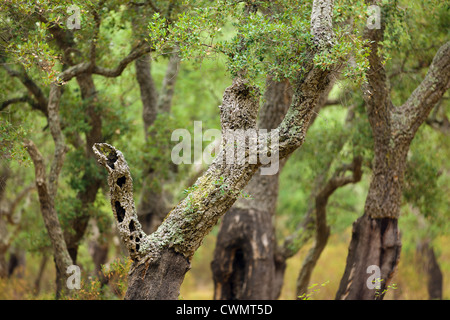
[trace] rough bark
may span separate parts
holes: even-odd
[[[384,24],[382,23],[381,29],[366,29],[365,39],[371,40],[369,44],[371,51],[369,57],[370,69],[367,73],[368,84],[363,93],[370,125],[373,133],[375,154],[372,177],[365,205],[364,214],[354,224],[345,271],[336,295],[336,299],[382,299],[384,295],[376,295],[376,289],[369,289],[366,283],[368,276],[366,272],[368,266],[375,265],[381,269],[381,292],[387,287],[395,272],[399,259],[401,247],[398,226],[406,159],[410,144],[420,125],[424,123],[429,113],[450,86],[450,42],[443,44],[437,52],[424,79],[402,106],[394,107],[391,101],[386,79],[386,73],[378,49],[383,38]]]
[[[215,300],[271,299],[273,295],[273,288],[271,279],[275,274],[273,236],[272,216],[263,211],[234,207],[224,216],[221,229],[217,239],[218,244],[214,253],[214,259],[211,265],[213,271],[215,288],[214,293]]]
[[[37,276],[34,283],[34,295],[37,296],[39,295],[41,287],[41,283],[42,279],[48,260],[48,256],[44,254],[42,257],[39,267],[38,275]]]
[[[181,254],[172,249],[164,249],[160,252],[160,256],[157,263],[142,264],[137,266],[133,271],[128,280],[128,289],[125,296],[125,300],[177,300],[179,297],[179,290],[186,273],[190,268],[190,262]]]

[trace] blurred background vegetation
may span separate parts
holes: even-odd
[[[314,180],[331,159],[349,160],[356,147],[364,151],[363,180],[339,189],[332,195],[328,204],[328,223],[331,227],[331,237],[312,275],[311,284],[325,284],[311,288],[311,299],[333,299],[344,270],[353,222],[362,214],[371,174],[371,137],[362,99],[355,84],[339,79],[328,98],[336,102],[322,109],[308,133],[305,144],[292,155],[282,170],[276,218],[276,230],[279,240],[292,233],[307,213]],[[153,160],[164,181],[163,185],[154,184],[170,194],[169,203],[173,207],[183,196],[183,190],[190,186],[192,166],[180,165],[175,175],[166,162],[175,143],[170,141],[171,132],[177,128],[194,129],[193,121],[202,121],[204,131],[213,128],[220,129],[219,112],[223,91],[231,82],[225,59],[216,56],[198,61],[183,60],[180,65],[170,114],[160,114],[151,129],[153,135],[147,143],[144,137],[141,100],[134,67],[129,65],[118,78],[94,77],[103,119],[103,135],[125,154],[133,177],[135,201],[139,202],[145,163]],[[403,243],[399,268],[393,281],[397,288],[389,291],[385,299],[428,299],[426,275],[418,257],[417,244],[423,238],[430,240],[444,277],[442,298],[450,300],[450,250],[449,244],[450,172],[450,137],[425,123],[420,129],[411,146],[401,215],[399,222]],[[395,103],[401,104],[422,79],[439,43],[448,37],[450,18],[448,5],[434,6],[435,1],[399,1],[399,17],[391,23],[385,46],[387,57],[386,67],[391,77],[391,94]],[[20,200],[14,212],[17,223],[6,223],[7,237],[0,240],[9,242],[5,257],[11,266],[15,258],[17,263],[11,274],[0,279],[0,299],[54,299],[55,271],[50,242],[41,216],[36,191],[30,191]],[[80,245],[77,262],[82,271],[83,284],[75,299],[121,299],[126,289],[126,275],[130,264],[120,243],[107,197],[107,188],[99,188],[96,199],[89,211],[97,226],[90,225]],[[47,164],[51,163],[54,148],[44,115],[30,109],[25,101],[1,109],[0,114],[2,165],[9,168],[9,176],[0,205],[7,207],[25,187],[34,185],[34,167],[22,145],[23,139],[30,138],[37,144]],[[81,176],[85,173],[107,177],[82,156],[83,151],[70,146],[60,178],[56,206],[63,229],[81,205],[76,197],[77,191],[83,188]],[[100,60],[106,65],[119,60],[131,49],[132,23],[124,4],[114,2],[116,7],[107,10],[100,34],[103,45]],[[216,226],[193,257],[191,269],[181,288],[181,299],[212,299],[214,290],[210,265],[218,230]],[[84,133],[90,128],[83,115],[85,106],[76,83],[72,81],[65,85],[60,111],[66,139],[73,139],[73,132]],[[295,284],[303,259],[312,243],[312,238],[288,263],[280,299],[295,299]],[[94,272],[95,267],[91,255],[90,240],[94,238],[109,245],[107,262],[104,266],[104,274],[110,280],[108,286],[102,287]],[[19,80],[0,68],[0,103],[27,92]],[[157,89],[161,89],[169,58],[161,54],[152,60],[152,73]],[[32,62],[25,70],[48,93],[49,73]],[[31,50],[46,57],[52,54],[52,48],[45,45],[45,37],[31,27],[38,42],[25,41]],[[430,117],[450,118],[449,92]],[[347,110],[351,105],[355,108],[355,121],[350,131],[344,127]],[[343,148],[336,150],[337,141],[344,133],[348,139]],[[0,18],[4,25],[9,14],[1,9]],[[223,37],[229,36],[231,30],[222,30]],[[8,53],[8,61],[13,65],[14,58]],[[86,35],[80,33],[80,43]],[[40,54],[39,43],[44,49]]]

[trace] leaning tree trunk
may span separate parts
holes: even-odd
[[[398,226],[406,159],[410,144],[420,125],[424,123],[429,113],[450,86],[450,42],[443,44],[436,54],[424,79],[402,106],[394,107],[390,99],[382,57],[379,56],[379,45],[383,41],[384,23],[380,29],[366,29],[366,39],[370,40],[369,44],[371,51],[369,57],[370,69],[367,74],[368,85],[363,92],[368,116],[374,139],[374,149],[375,155],[372,178],[365,204],[364,214],[354,223],[345,270],[336,297],[338,299],[383,299],[383,293],[392,279],[398,264],[401,248],[401,244]],[[379,270],[379,277],[381,281],[379,290],[366,282],[374,270]]]
[[[54,201],[57,193],[58,179],[65,158],[66,148],[60,125],[58,109],[61,93],[60,87],[52,82],[50,90],[48,106],[48,116],[50,130],[55,146],[54,157],[51,167],[48,179],[47,180],[46,169],[44,159],[36,146],[31,140],[27,140],[24,144],[33,162],[35,169],[35,180],[37,192],[39,197],[40,209],[44,222],[45,226],[51,242],[56,270],[56,297],[58,298],[65,288],[64,280],[67,267],[73,264],[63,234],[56,210]]]
[[[94,150],[99,162],[107,169],[112,209],[119,227],[121,238],[127,247],[133,262],[129,277],[126,299],[177,299],[180,286],[189,267],[192,256],[211,229],[236,200],[245,186],[262,163],[251,164],[247,159],[244,163],[228,164],[223,161],[227,152],[226,141],[223,141],[223,148],[206,172],[196,181],[194,190],[171,211],[157,230],[150,235],[145,235],[137,218],[132,192],[132,182],[128,167],[122,153],[108,144],[94,144]],[[303,143],[307,125],[317,100],[327,85],[327,71],[314,69],[310,71],[310,76],[316,80],[313,85],[305,83],[299,87],[303,88],[301,98],[294,96],[291,107],[292,111],[275,131],[260,136],[267,146],[261,153],[279,154],[280,158],[284,158]],[[245,82],[237,78],[225,92],[221,113],[222,130],[255,128],[258,106],[254,88],[250,88]],[[275,144],[276,134],[280,136],[279,143]],[[291,126],[295,126],[296,130],[285,130]],[[270,147],[266,142],[271,140]],[[250,154],[249,149],[245,154]]]

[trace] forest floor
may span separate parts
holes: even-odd
[[[311,290],[310,299],[315,300],[333,300],[344,270],[351,230],[350,229],[338,234],[332,234],[325,249],[322,254],[313,273],[310,285],[317,284]],[[38,295],[33,294],[34,282],[39,268],[40,258],[28,253],[26,270],[21,277],[0,280],[0,300],[17,299],[54,299],[54,280],[55,272],[53,260],[49,258],[41,284],[41,289]],[[181,298],[185,300],[212,300],[214,289],[210,265],[215,245],[216,232],[212,232],[205,239],[202,245],[193,257],[192,268],[188,273],[181,287]],[[413,249],[403,248],[398,271],[393,281],[397,288],[389,290],[384,299],[413,300],[428,300],[425,278],[416,265]],[[296,280],[304,257],[309,249],[310,245],[305,247],[297,254],[288,261],[285,275],[285,279],[280,298],[282,300],[290,300],[295,299]],[[442,236],[437,239],[436,245],[437,249],[437,255],[444,278],[443,299],[450,299],[450,246],[448,246],[450,236]],[[100,294],[91,288],[91,292],[83,296],[86,299],[98,299]],[[106,298],[118,299],[115,295],[110,294]]]
[[[350,240],[351,230],[343,233],[331,235],[327,245],[323,252],[313,273],[310,285],[317,284],[311,290],[310,299],[315,300],[333,300],[337,291],[339,283],[345,268],[345,264],[348,251],[348,244]],[[214,236],[210,235],[205,239],[204,244],[194,256],[191,270],[188,274],[181,288],[181,295],[183,299],[188,300],[192,299],[207,300],[212,299],[214,290],[210,265],[214,248]],[[396,285],[397,289],[389,289],[384,299],[413,300],[428,300],[425,278],[415,263],[414,253],[409,251],[402,253],[398,269],[392,283]],[[310,247],[310,245],[301,250],[298,254],[288,260],[285,275],[285,279],[280,298],[282,300],[290,300],[295,299],[296,281],[304,258]],[[444,278],[443,299],[450,299],[450,249],[448,245],[450,237],[441,236],[437,242],[438,250],[437,254]]]

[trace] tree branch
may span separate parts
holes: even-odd
[[[175,85],[177,78],[178,73],[180,64],[180,59],[179,54],[175,52],[170,55],[169,62],[166,71],[161,90],[159,96],[157,106],[157,110],[165,112],[170,112],[174,90]]]
[[[123,71],[127,66],[131,62],[145,54],[150,52],[151,50],[150,46],[146,43],[141,42],[138,46],[131,51],[126,57],[121,60],[117,66],[113,69],[104,68],[96,65],[94,65],[90,62],[86,62],[80,63],[69,68],[62,72],[58,76],[58,80],[61,82],[67,82],[73,78],[78,76],[81,74],[89,72],[107,77],[117,77],[121,75]]]
[[[11,77],[17,77],[21,82],[29,91],[35,98],[37,103],[30,104],[33,108],[38,110],[42,112],[48,118],[48,113],[47,109],[48,101],[40,87],[31,79],[23,68],[21,72],[12,69],[5,63],[2,64],[3,67]]]
[[[39,107],[37,103],[28,95],[23,95],[25,96],[13,98],[6,100],[1,103],[0,104],[0,111],[1,111],[7,108],[9,105],[17,103],[24,102],[28,103],[34,109],[38,109]]]
[[[52,82],[50,89],[48,111],[48,121],[50,129],[51,134],[53,138],[55,144],[54,159],[53,159],[49,176],[49,192],[50,196],[54,199],[56,195],[58,184],[58,178],[64,162],[65,155],[68,150],[64,142],[64,137],[62,133],[60,124],[59,115],[59,108],[61,93],[61,88],[56,84]]]
[[[60,272],[64,273],[68,266],[72,265],[72,261],[67,250],[66,242],[65,242],[60,224],[54,205],[54,200],[50,194],[46,177],[44,160],[36,145],[30,140],[26,140],[24,144],[34,164],[35,170],[35,182],[39,197],[40,207],[46,228],[52,244],[56,265]]]
[[[143,248],[149,245],[148,237],[144,232],[141,225],[138,220],[133,197],[133,185],[131,176],[128,165],[122,153],[114,147],[105,143],[97,143],[93,145],[93,150],[98,162],[108,170],[108,183],[110,191],[110,197],[111,205],[121,238],[128,250],[131,258],[135,261],[139,261],[148,253]]]
[[[92,73],[102,75],[106,77],[116,77],[120,76],[123,71],[129,63],[130,63],[141,56],[151,51],[151,47],[145,42],[141,42],[138,46],[131,51],[126,57],[121,60],[117,66],[113,69],[109,69],[97,66],[94,66]]]
[[[398,129],[400,131],[407,131],[409,137],[412,138],[420,126],[426,119],[431,110],[435,106],[450,87],[450,40],[440,47],[435,56],[424,79],[414,91],[403,105],[395,111],[394,115],[401,117],[404,119]]]

